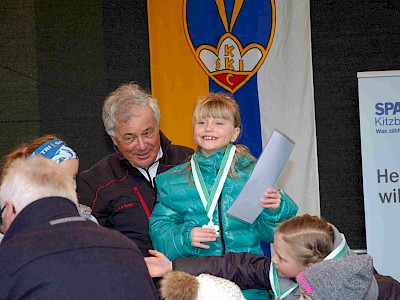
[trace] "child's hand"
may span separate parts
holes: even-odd
[[[194,247],[196,247],[204,249],[209,249],[210,247],[209,245],[205,245],[201,243],[204,242],[214,242],[218,236],[218,233],[213,229],[197,227],[194,227],[191,231],[190,236],[192,241],[191,244]]]
[[[167,272],[172,271],[172,263],[164,254],[160,252],[155,250],[149,249],[149,253],[154,256],[149,257],[145,257],[144,259],[148,269],[151,277],[160,277],[164,276]]]
[[[262,207],[271,210],[275,210],[278,208],[279,208],[281,201],[281,196],[277,189],[271,188],[269,188],[263,195],[263,196],[260,202]]]

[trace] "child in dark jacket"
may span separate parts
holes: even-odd
[[[206,273],[225,278],[235,282],[243,289],[253,288],[270,290],[276,299],[298,300],[301,296],[305,299],[334,299],[331,294],[337,291],[339,299],[388,299],[393,300],[400,296],[400,284],[389,276],[382,276],[374,272],[371,258],[367,256],[357,256],[348,246],[344,236],[331,224],[315,216],[303,215],[284,222],[276,231],[274,245],[275,251],[272,258],[248,253],[228,253],[222,256],[194,258],[177,258],[173,263],[160,253],[152,249],[150,253],[156,256],[146,260],[151,276],[161,276],[170,270],[180,270],[194,275]],[[349,285],[350,280],[333,280],[351,274],[354,278],[355,282]],[[333,268],[340,270],[332,274],[330,283],[328,276],[321,276]],[[354,298],[348,296],[340,298],[341,293],[345,293],[361,295]],[[333,284],[337,283],[334,289],[330,290],[329,283]],[[336,277],[338,273],[342,273],[341,277]],[[356,286],[356,290],[351,290]]]

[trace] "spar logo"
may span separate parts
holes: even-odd
[[[400,102],[380,102],[375,104],[375,108],[376,110],[375,114],[378,115],[395,115],[399,113],[400,113]]]
[[[212,80],[233,94],[244,85],[250,78],[256,74],[267,56],[273,40],[276,22],[275,0],[266,1],[258,0],[249,1],[239,0],[220,0],[210,1],[184,0],[184,24],[185,34],[190,47],[201,67]]]

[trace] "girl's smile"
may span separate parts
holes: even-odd
[[[195,143],[200,147],[202,153],[207,157],[213,154],[219,150],[223,149],[230,143],[236,140],[240,132],[240,128],[235,128],[232,121],[227,119],[210,117],[206,117],[198,120],[194,123],[193,131],[194,139]]]

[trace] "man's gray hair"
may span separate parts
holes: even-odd
[[[3,171],[0,189],[0,203],[1,207],[5,206],[7,200],[11,200],[15,208],[16,213],[20,212],[28,205],[42,198],[49,197],[62,197],[70,200],[78,206],[78,201],[75,186],[75,180],[58,164],[49,159],[44,158],[40,156],[35,156],[26,158],[18,158],[13,162]]]
[[[128,83],[121,85],[105,99],[103,107],[102,117],[104,125],[108,135],[115,137],[115,125],[116,121],[122,122],[126,122],[135,117],[135,113],[132,109],[133,106],[138,105],[144,106],[148,105],[153,111],[156,124],[159,125],[160,117],[160,111],[156,99],[146,92],[139,86],[133,83]]]

